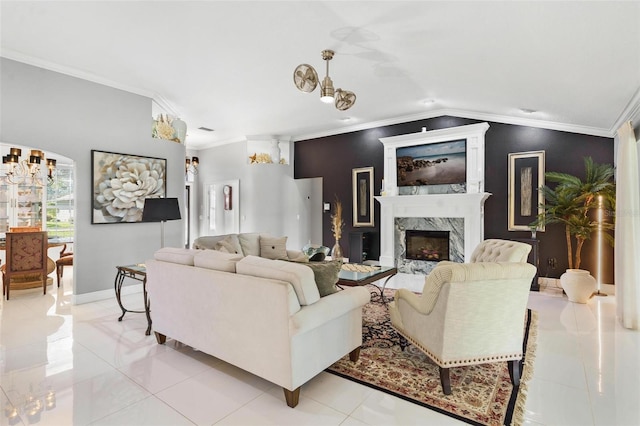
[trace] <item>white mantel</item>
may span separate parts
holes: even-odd
[[[380,263],[384,266],[395,266],[394,239],[394,222],[396,217],[452,217],[464,219],[464,253],[465,263],[469,260],[474,249],[484,238],[484,202],[492,194],[483,192],[481,193],[415,195],[393,196],[380,196],[374,197],[381,205],[381,234]]]
[[[484,192],[484,179],[485,165],[484,156],[485,134],[489,127],[488,123],[476,124],[396,136],[379,139],[384,144],[384,194],[374,198],[381,204],[381,220],[380,263],[385,266],[395,266],[394,219],[401,217],[408,218],[413,217],[464,218],[464,260],[468,262],[474,249],[484,238],[484,202],[492,194]],[[398,195],[396,150],[401,147],[450,141],[459,139],[466,139],[466,193],[460,193],[405,195]]]

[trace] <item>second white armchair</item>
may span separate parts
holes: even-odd
[[[451,394],[449,369],[453,367],[494,362],[508,362],[510,376],[515,387],[519,384],[520,364],[523,354],[524,323],[531,281],[537,270],[532,264],[525,263],[528,252],[525,247],[515,246],[520,250],[524,250],[521,257],[525,261],[497,262],[483,262],[463,264],[448,262],[439,265],[426,277],[422,295],[418,295],[405,289],[399,289],[389,307],[393,327],[410,342],[421,350],[439,366],[442,387],[445,394]],[[514,243],[529,247],[526,243]]]

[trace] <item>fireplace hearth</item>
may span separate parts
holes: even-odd
[[[410,230],[405,230],[405,245],[406,249],[405,258],[409,260],[436,261],[449,260],[449,231]]]

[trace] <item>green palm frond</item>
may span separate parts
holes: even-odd
[[[613,239],[611,232],[614,227],[614,223],[605,222],[601,224],[590,219],[590,213],[593,209],[602,208],[609,212],[609,217],[615,217],[615,184],[613,180],[615,173],[614,167],[609,164],[600,164],[594,163],[592,157],[584,157],[585,175],[584,180],[566,173],[552,172],[545,173],[546,181],[557,184],[553,188],[544,184],[540,189],[546,201],[540,206],[543,211],[530,226],[535,227],[542,225],[563,224],[571,237],[575,238],[576,244],[575,262],[569,258],[569,265],[580,265],[580,252],[583,242],[590,239],[595,232],[601,229],[606,239],[612,243]],[[569,251],[571,252],[571,244],[568,238]]]

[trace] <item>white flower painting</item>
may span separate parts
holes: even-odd
[[[92,150],[93,198],[92,223],[96,224],[109,223],[128,223],[141,221],[145,198],[161,198],[165,196],[165,183],[166,159],[107,152]]]

